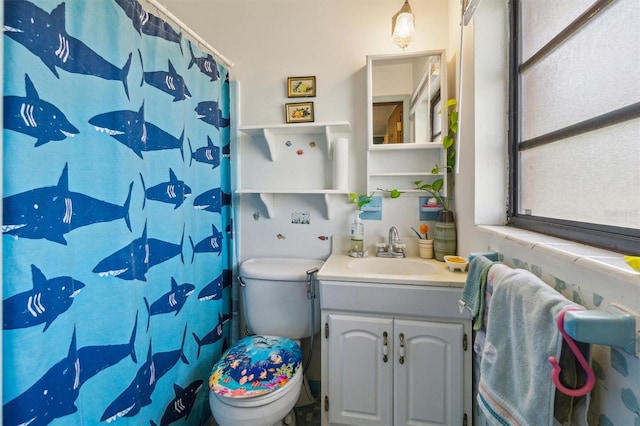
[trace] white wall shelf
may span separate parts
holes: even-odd
[[[447,176],[442,167],[446,162],[446,152],[443,148],[441,142],[424,144],[395,144],[387,148],[374,146],[370,146],[368,151],[367,170],[367,192],[375,191],[379,188],[386,189],[395,189],[408,194],[423,194],[424,192],[415,189],[414,182],[420,180],[427,182],[440,178],[444,179],[442,194],[446,198]],[[441,173],[435,174],[430,171],[437,165],[441,167]]]
[[[266,212],[266,217],[271,218],[275,217],[275,200],[278,195],[292,194],[303,195],[316,195],[321,197],[323,201],[324,211],[323,211],[325,219],[331,219],[331,213],[328,207],[330,197],[334,195],[344,195],[348,194],[348,191],[334,190],[266,190],[253,190],[248,189],[235,191],[240,194],[257,194],[264,207]]]
[[[428,172],[386,172],[378,173],[372,172],[374,173],[370,173],[370,176],[379,176],[383,177],[385,176],[389,177],[400,176],[400,177],[407,176],[441,176],[444,174],[435,174]]]
[[[348,141],[352,129],[348,122],[334,122],[330,123],[303,123],[267,126],[239,126],[238,187],[236,194],[257,194],[265,209],[267,217],[274,218],[276,213],[276,199],[279,194],[297,195],[316,195],[322,198],[325,218],[330,219],[329,200],[331,196],[348,194]]]
[[[350,133],[351,127],[348,122],[332,122],[328,123],[304,123],[264,126],[242,126],[238,128],[239,131],[258,140],[262,137],[266,142],[268,146],[271,161],[277,161],[276,147],[283,136],[292,135],[325,135],[327,143],[325,145],[326,152],[329,159],[332,159],[333,152],[332,147],[334,139],[338,134]]]
[[[396,144],[385,144],[371,145],[369,148],[370,151],[401,151],[405,150],[407,151],[418,150],[441,149],[443,145],[439,142],[432,142],[428,143],[418,143]]]

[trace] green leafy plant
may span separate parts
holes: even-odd
[[[374,195],[376,191],[369,193],[369,195],[353,193],[353,192],[349,193],[349,203],[358,205],[358,210],[362,210],[362,207],[371,202]],[[389,193],[390,198],[394,199],[400,197],[401,193],[399,190],[395,189],[390,190],[386,189],[377,188],[377,191]]]
[[[387,189],[377,188],[377,190],[384,193],[388,193],[390,198],[395,199],[395,198],[399,198],[402,193],[402,192],[396,189]]]
[[[357,204],[359,210],[361,210],[363,206],[371,202],[374,194],[374,192],[373,192],[368,195],[364,195],[355,193],[349,193],[349,200],[351,204]]]
[[[441,170],[445,170],[448,175],[448,197],[443,197],[439,194],[444,185],[444,178],[439,178],[430,183],[424,183],[420,180],[414,182],[416,189],[422,190],[431,194],[445,210],[450,210],[453,191],[455,184],[453,171],[456,161],[455,138],[458,132],[458,122],[457,99],[450,99],[443,106],[449,110],[448,119],[448,132],[443,138],[442,143],[443,147],[446,151],[446,165],[440,165],[436,164],[431,173],[436,174],[440,174]]]

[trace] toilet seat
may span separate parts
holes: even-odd
[[[248,426],[283,425],[282,421],[293,409],[300,393],[303,376],[303,370],[301,367],[291,380],[283,387],[276,391],[261,396],[244,398],[237,398],[223,397],[209,390],[209,406],[217,424],[221,426]]]
[[[297,394],[301,388],[303,377],[302,369],[299,369],[288,383],[283,387],[273,392],[259,396],[240,398],[227,397],[214,393],[213,397],[227,405],[237,408],[249,408],[266,406],[276,401],[283,399],[291,392],[296,393],[295,401],[298,397]]]
[[[219,398],[224,399],[227,404],[237,406],[246,406],[261,405],[280,398],[282,393],[286,393],[288,386],[292,381],[299,382],[302,358],[302,352],[298,344],[293,340],[283,337],[273,336],[255,335],[246,337],[240,340],[223,353],[218,362],[213,366],[209,382],[210,389]]]

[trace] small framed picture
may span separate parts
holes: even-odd
[[[289,103],[285,104],[286,122],[289,123],[312,122],[314,121],[314,107],[313,102],[305,102],[303,103]]]
[[[316,97],[316,80],[315,76],[308,76],[306,77],[288,77],[287,81],[288,93],[288,98],[299,97]]]

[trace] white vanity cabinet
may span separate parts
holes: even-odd
[[[453,287],[329,281],[320,280],[323,327],[322,358],[322,371],[323,425],[464,425],[471,414],[471,348],[466,344],[471,338],[471,319],[458,312],[457,304],[462,289]]]

